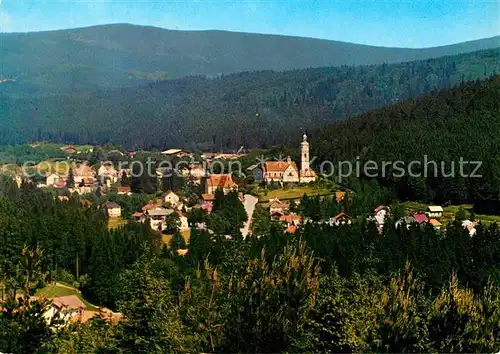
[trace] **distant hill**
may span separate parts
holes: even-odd
[[[264,147],[278,144],[295,145],[303,129],[310,130],[406,99],[417,97],[436,89],[450,88],[464,81],[483,79],[500,72],[499,49],[398,64],[354,67],[334,67],[277,72],[267,71],[239,73],[212,79],[204,77],[191,77],[154,83],[138,87],[104,90],[98,92],[35,98],[14,99],[0,95],[2,110],[0,117],[0,143],[20,143],[30,141],[46,141],[102,144],[110,141],[132,149],[144,148],[184,147],[192,149],[228,149],[241,147]]]
[[[179,31],[122,24],[46,32],[0,34],[0,81],[12,80],[0,83],[3,94],[14,96],[59,94],[119,87],[128,87],[153,81],[195,75],[213,76],[244,71],[265,70],[286,70],[330,66],[383,64],[419,60],[482,50],[500,46],[500,36],[446,46],[422,49],[388,48],[317,39],[271,35],[217,31]]]
[[[407,200],[433,201],[439,203],[450,201],[454,203],[479,202],[487,213],[500,213],[500,159],[497,154],[500,149],[500,76],[497,75],[487,80],[464,83],[453,89],[438,91],[414,100],[408,100],[380,109],[371,111],[350,120],[335,123],[315,132],[311,143],[312,149],[311,156],[316,156],[318,161],[355,161],[359,156],[360,165],[369,160],[377,162],[380,167],[382,162],[404,161],[407,166],[410,161],[421,161],[412,167],[413,178],[408,177],[409,173],[400,178],[394,178],[388,169],[385,177],[379,174],[378,181],[396,191],[398,199]],[[462,177],[473,173],[476,164],[466,164],[461,172],[459,165],[460,157],[465,161],[479,161],[483,164],[474,174],[483,176]],[[437,163],[436,168],[429,162],[427,176],[415,177],[419,173],[424,174],[424,157]]]

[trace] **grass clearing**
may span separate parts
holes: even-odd
[[[451,205],[443,207],[443,217],[437,218],[443,225],[454,220],[456,215],[461,208],[465,209],[469,214],[473,209],[473,204],[462,204],[460,205]],[[428,204],[421,203],[417,202],[405,202],[404,204],[407,209],[411,210],[412,213],[419,212],[424,212],[427,210]],[[500,223],[500,216],[495,215],[475,214],[475,218],[480,220],[486,225],[493,223]]]
[[[281,200],[297,199],[301,198],[305,193],[309,196],[320,196],[331,195],[335,193],[336,188],[331,185],[308,185],[304,186],[300,186],[289,188],[285,187],[285,188],[270,190],[263,190],[256,192],[260,203],[266,202],[273,198],[277,198]]]
[[[116,229],[127,224],[127,220],[126,220],[122,218],[109,218],[108,221],[108,229]]]
[[[180,233],[183,237],[185,241],[186,245],[189,244],[191,230],[189,229],[190,230],[181,231]],[[162,242],[168,246],[169,246],[171,240],[173,236],[172,234],[168,235],[164,234],[162,236]]]
[[[50,284],[41,289],[36,292],[35,296],[39,297],[43,296],[50,299],[57,297],[75,295],[86,305],[86,310],[97,311],[99,310],[99,308],[91,304],[83,298],[81,294],[77,289],[59,285],[55,284]]]

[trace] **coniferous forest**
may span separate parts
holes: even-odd
[[[2,110],[0,117],[0,144],[14,144],[35,141],[46,141],[102,145],[109,142],[133,149],[163,148],[172,146],[197,150],[221,150],[270,146],[282,144],[292,147],[303,130],[314,130],[336,121],[351,118],[359,114],[403,100],[417,97],[433,90],[454,87],[462,82],[487,78],[500,71],[497,49],[482,51],[433,59],[387,65],[326,67],[281,72],[265,71],[236,73],[211,79],[199,76],[159,82],[137,87],[83,92],[76,91],[69,94],[38,96],[26,95],[18,100],[0,92],[0,103]]]
[[[0,316],[0,351],[12,353],[73,353],[258,352],[495,352],[499,350],[500,310],[500,231],[497,225],[479,226],[473,237],[456,221],[446,225],[446,231],[437,231],[431,226],[404,225],[396,227],[394,222],[401,216],[401,209],[395,205],[382,233],[364,216],[383,199],[382,194],[353,194],[340,205],[335,200],[304,197],[297,212],[313,220],[294,234],[288,234],[262,210],[253,236],[242,240],[238,226],[244,219],[235,216],[242,207],[235,193],[218,193],[212,214],[196,216],[197,221],[206,220],[214,233],[193,229],[187,255],[177,254],[178,243],[172,242],[169,248],[162,246],[158,234],[144,225],[132,222],[116,230],[107,230],[103,211],[83,203],[76,195],[65,201],[54,199],[51,194],[25,183],[19,188],[7,177],[0,182],[0,260],[3,306]],[[77,323],[53,331],[41,316],[50,304],[42,298],[28,300],[20,294],[34,294],[44,283],[60,279],[61,274],[76,279],[83,295],[95,305],[103,305],[124,315],[117,324],[98,317],[83,324]],[[353,225],[332,226],[315,222],[338,208],[358,218]]]

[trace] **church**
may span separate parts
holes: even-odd
[[[266,161],[264,169],[264,181],[268,184],[274,182],[282,184],[283,183],[309,183],[315,181],[317,177],[315,172],[310,169],[309,162],[309,144],[307,141],[307,135],[305,133],[301,144],[301,160],[300,171],[295,162],[294,163],[289,156],[286,161]]]

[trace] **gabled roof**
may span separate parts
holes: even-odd
[[[343,212],[340,213],[333,218],[336,220],[340,218],[352,219],[351,217]]]
[[[440,226],[442,225],[438,220],[431,218],[429,221],[430,224],[434,226]]]
[[[233,181],[232,176],[231,174],[215,174],[210,176],[207,180],[208,185],[212,187],[221,188],[232,188],[237,187],[237,184]]]
[[[182,149],[170,149],[163,151],[162,154],[169,155],[181,153],[188,153],[188,152]]]
[[[442,207],[440,206],[428,206],[428,210],[431,212],[442,212],[444,211]]]
[[[246,169],[249,171],[252,171],[257,168],[261,168],[261,164],[255,164],[250,166]]]
[[[108,209],[112,209],[121,208],[121,206],[115,202],[111,202],[109,201],[103,204],[103,208]]]
[[[171,194],[173,194],[178,197],[178,195],[174,192],[171,190],[166,191],[163,195],[165,197]]]
[[[132,189],[128,186],[119,186],[121,187],[117,187],[117,192],[122,193],[129,193],[131,190]]]
[[[135,212],[131,215],[134,217],[141,217],[145,214],[142,212]]]
[[[385,208],[385,206],[383,205],[379,205],[378,207],[374,209],[374,213],[377,213]]]
[[[58,307],[60,308],[65,307],[63,308],[74,309],[83,309],[87,306],[75,295],[68,295],[70,296],[66,296],[56,297],[52,299],[52,303]]]
[[[286,169],[290,166],[297,171],[298,171],[297,167],[295,162],[281,161],[266,161],[265,166],[265,171],[268,172],[285,172]]]
[[[280,217],[280,221],[288,223],[300,222],[302,219],[303,218],[299,215],[284,215]]]
[[[420,224],[428,221],[428,219],[426,215],[422,213],[417,213],[413,216],[415,220],[415,221]]]
[[[157,205],[153,203],[149,203],[147,204],[144,206],[143,206],[142,210],[145,211],[150,210],[157,207]]]
[[[201,193],[201,198],[205,201],[213,201],[215,200],[215,196],[213,194],[203,193],[202,195]]]
[[[147,214],[151,216],[167,216],[173,213],[174,211],[175,210],[159,207],[157,207],[153,209],[147,211]]]

